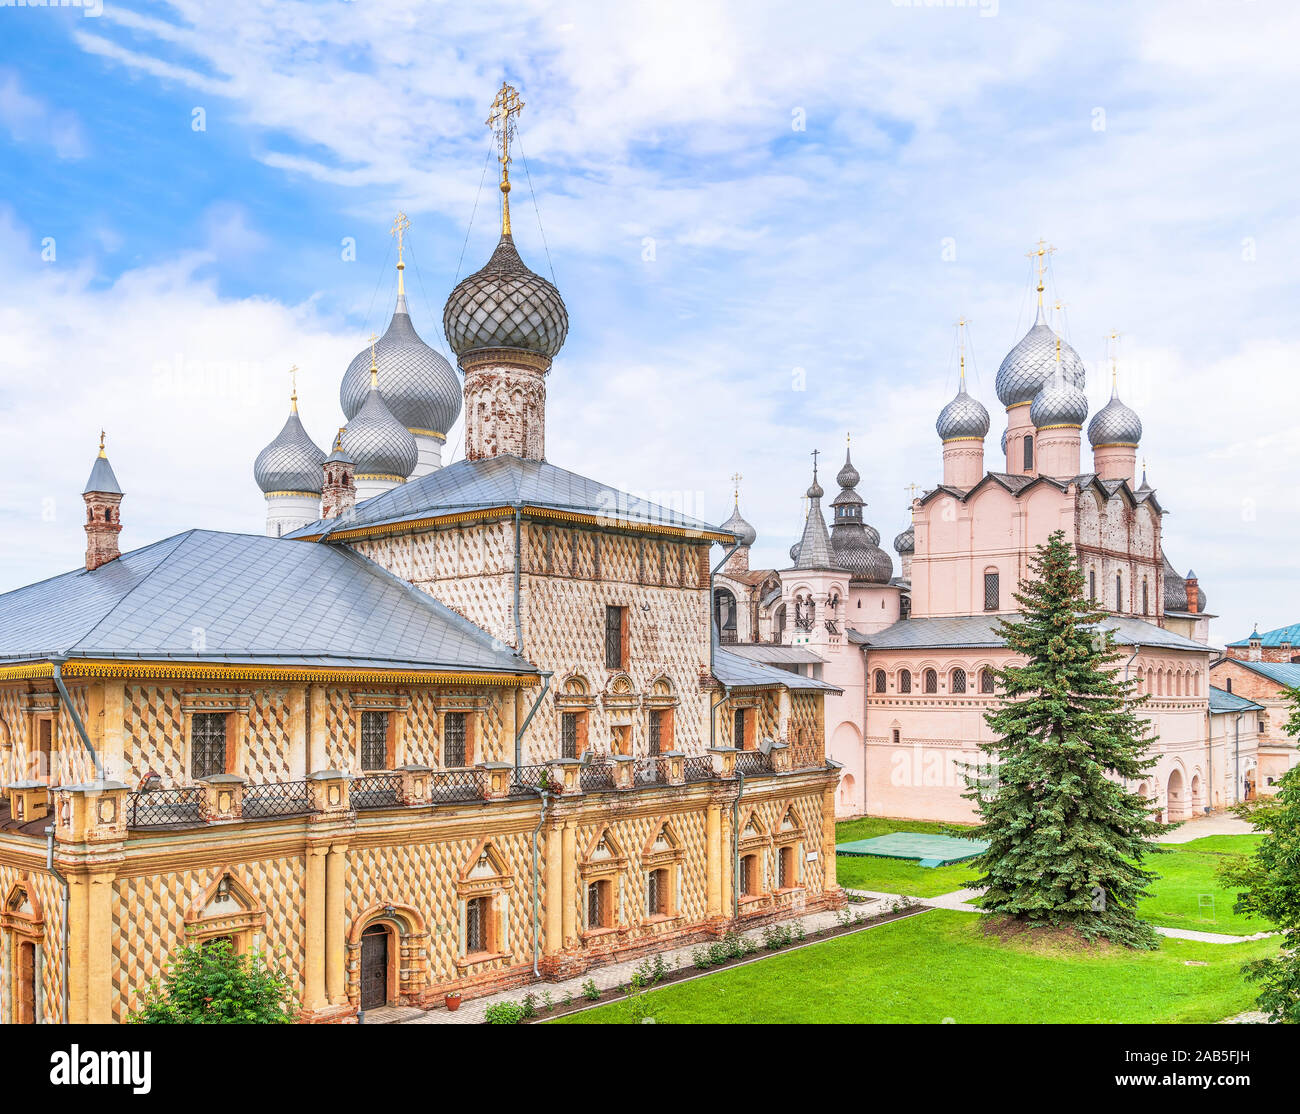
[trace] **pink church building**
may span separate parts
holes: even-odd
[[[1211,648],[1206,598],[1193,573],[1180,577],[1162,549],[1162,501],[1135,465],[1143,424],[1114,387],[1109,401],[1089,420],[1083,360],[1047,323],[1039,275],[1037,319],[1000,365],[995,388],[1007,421],[998,452],[985,459],[990,413],[967,389],[963,357],[959,391],[937,416],[942,478],[912,502],[912,523],[894,539],[900,570],[863,517],[860,476],[846,452],[828,529],[821,505],[825,494],[814,469],[803,536],[790,550],[790,568],[750,570],[749,549],[757,534],[736,509],[725,525],[741,542],[714,580],[715,614],[721,641],[741,655],[828,681],[843,691],[826,702],[827,751],[841,766],[837,812],[964,822],[974,819],[961,769],[981,758],[977,745],[992,738],[983,715],[997,699],[993,672],[1012,658],[996,631],[999,620],[1016,611],[1014,595],[1036,546],[1060,528],[1076,551],[1091,595],[1109,615],[1107,622],[1125,656],[1121,667],[1147,696],[1157,765],[1135,789],[1156,801],[1165,820],[1179,820],[1241,799],[1255,788],[1256,719],[1242,700],[1210,687]]]

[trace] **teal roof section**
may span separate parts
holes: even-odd
[[[1300,687],[1300,664],[1290,663],[1276,663],[1245,661],[1237,659],[1224,659],[1232,664],[1238,665],[1270,678],[1280,685],[1293,688]]]
[[[1211,685],[1207,688],[1210,713],[1231,713],[1252,710],[1263,710],[1261,705],[1235,694]]]
[[[1246,638],[1229,643],[1230,647],[1247,648],[1253,638],[1258,638],[1262,647],[1279,648],[1285,643],[1297,647],[1297,652],[1300,653],[1300,623],[1298,623],[1265,632],[1261,635],[1256,631]]]

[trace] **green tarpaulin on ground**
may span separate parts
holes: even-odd
[[[839,855],[877,857],[920,860],[920,866],[935,867],[970,859],[984,852],[988,846],[986,842],[927,833],[895,832],[883,836],[837,844],[836,851]]]

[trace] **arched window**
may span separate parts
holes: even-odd
[[[1120,613],[1123,609],[1123,596],[1122,573],[1117,573],[1115,584],[1115,611]]]
[[[1141,596],[1142,612],[1143,616],[1149,615],[1149,587],[1147,579],[1145,577],[1142,582]]]
[[[911,675],[909,670],[904,669],[900,671],[897,678],[898,690],[901,693],[910,693],[912,688]]]
[[[980,674],[980,691],[984,694],[993,694],[995,691],[995,677],[992,669],[985,667]]]
[[[882,669],[877,669],[874,673],[874,689],[876,693],[886,693],[886,672]]]
[[[953,670],[951,675],[950,692],[955,693],[965,693],[967,686],[967,676],[966,671],[962,668],[958,667]]]
[[[1033,440],[1032,436],[1026,436],[1024,440],[1023,453],[1023,463],[1025,472],[1033,471],[1034,463],[1034,453]]]
[[[715,590],[714,597],[715,622],[721,643],[734,643],[737,639],[736,627],[737,611],[735,595],[728,589],[724,587]]]
[[[1226,690],[1228,693],[1232,693],[1232,678],[1226,678]]]
[[[937,672],[933,669],[927,669],[924,673],[924,692],[927,694],[933,694],[937,693],[937,685],[938,681]]]
[[[786,606],[783,602],[775,610],[773,614],[773,641],[778,644],[783,644],[787,612]]]

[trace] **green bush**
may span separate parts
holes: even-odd
[[[172,957],[162,977],[151,982],[143,994],[138,1009],[127,1017],[130,1024],[287,1024],[295,1021],[297,1010],[289,974],[268,966],[261,953],[236,954],[228,941],[186,947]]]
[[[485,1021],[489,1024],[513,1025],[521,1023],[524,1019],[524,1009],[520,1004],[512,1002],[501,1002],[488,1007],[485,1013]]]
[[[592,978],[589,978],[581,984],[581,991],[585,999],[592,1001],[599,1000],[601,993]]]

